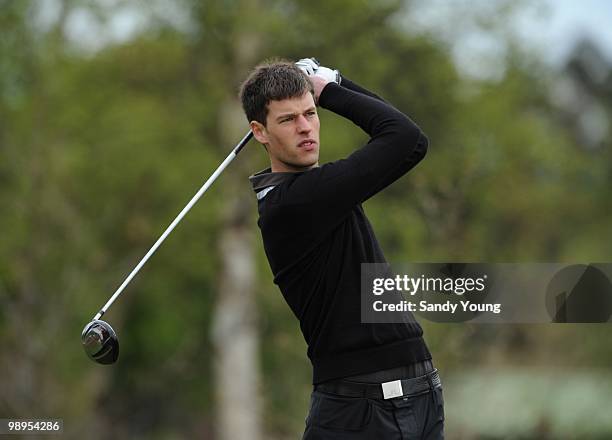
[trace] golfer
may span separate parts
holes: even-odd
[[[420,128],[406,116],[374,94],[357,85],[334,70],[321,66],[313,59],[303,59],[296,63],[277,61],[263,63],[256,67],[241,86],[240,98],[254,136],[268,151],[271,167],[249,177],[258,200],[259,224],[266,254],[277,284],[298,321],[308,347],[307,354],[313,366],[313,390],[303,439],[368,439],[443,439],[444,414],[441,382],[423,337],[422,327],[413,319],[400,324],[361,323],[360,290],[361,263],[386,263],[385,258],[361,204],[411,170],[426,154],[428,141]],[[371,138],[346,158],[319,166],[319,125],[318,106],[354,122]]]

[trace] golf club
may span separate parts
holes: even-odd
[[[111,364],[117,361],[119,353],[119,343],[116,333],[108,323],[100,319],[121,293],[170,233],[228,165],[238,154],[253,136],[253,131],[249,131],[198,191],[158,239],[107,302],[94,317],[92,321],[85,326],[81,335],[83,347],[88,357],[99,364]]]

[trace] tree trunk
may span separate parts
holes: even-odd
[[[230,208],[231,219],[221,233],[220,249],[223,266],[219,287],[213,330],[215,349],[214,365],[217,409],[216,430],[218,440],[257,440],[261,439],[259,376],[257,317],[253,286],[255,278],[252,244],[252,234],[241,206],[242,197],[237,196]]]
[[[232,162],[227,174],[221,178],[219,183],[226,202],[226,209],[219,244],[222,265],[217,302],[214,315],[213,330],[213,340],[215,348],[214,364],[216,408],[216,439],[221,440],[258,440],[263,439],[261,417],[259,346],[256,303],[254,299],[256,279],[253,247],[255,226],[253,212],[255,208],[254,195],[246,179],[251,171],[244,157],[249,155],[247,150]],[[220,110],[219,136],[228,152],[249,128],[235,96],[228,99]],[[244,66],[253,64],[256,51],[252,43],[258,39],[243,33],[235,39],[233,72],[245,72]]]

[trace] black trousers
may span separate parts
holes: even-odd
[[[444,438],[444,407],[442,386],[440,384],[421,394],[384,400],[358,397],[350,397],[314,390],[311,395],[310,409],[306,422],[306,427],[302,440],[410,440],[417,439],[436,440]]]

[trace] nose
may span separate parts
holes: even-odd
[[[307,118],[303,115],[299,115],[296,120],[297,131],[300,133],[305,133],[310,131],[311,129],[311,125]]]

